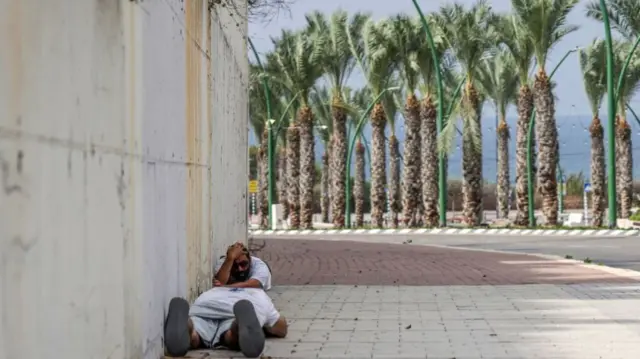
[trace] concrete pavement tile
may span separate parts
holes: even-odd
[[[373,330],[377,329],[378,325],[378,321],[375,319],[363,319],[359,318],[356,322],[355,320],[355,326],[354,330],[358,331],[359,330]]]
[[[328,340],[329,337],[331,332],[330,330],[310,330],[306,332],[304,332],[303,331],[302,342],[309,343],[315,343],[319,342],[322,343]]]
[[[353,330],[333,331],[333,330],[328,333],[327,340],[328,342],[343,343],[348,343],[351,339],[353,332]]]
[[[379,340],[378,336],[378,332],[372,330],[362,331],[357,331],[357,330],[353,332],[351,336],[350,341],[356,343],[374,343],[378,341]]]
[[[373,354],[394,354],[398,355],[400,352],[400,347],[399,342],[375,342],[374,345],[373,350]]]
[[[402,343],[416,342],[419,343],[425,342],[427,335],[428,332],[417,330],[411,329],[413,330],[409,330],[401,332],[399,338]]]
[[[338,331],[346,330],[350,330],[353,331],[357,327],[358,321],[351,319],[336,319],[333,321],[333,325],[332,329]]]
[[[375,331],[374,334],[377,341],[381,343],[399,343],[400,341],[400,333],[397,331],[387,331],[382,330],[378,331]]]
[[[355,342],[351,341],[348,345],[347,352],[355,356],[362,356],[366,355],[371,356],[373,352],[374,343],[372,342]]]
[[[319,358],[348,358],[347,350],[349,343],[347,342],[338,343],[334,342],[326,342],[322,347],[318,355]]]
[[[309,330],[328,330],[332,329],[333,325],[333,320],[321,319],[313,319],[310,324],[309,326]]]

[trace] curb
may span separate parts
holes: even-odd
[[[535,236],[636,236],[640,235],[640,230],[569,230],[563,229],[559,230],[549,229],[480,229],[458,228],[408,229],[342,229],[338,230],[334,229],[324,230],[249,230],[250,235],[282,236],[295,235],[386,235],[469,235],[512,235]]]

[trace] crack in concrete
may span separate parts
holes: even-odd
[[[2,184],[2,188],[5,194],[9,196],[14,193],[22,193],[22,187],[18,184],[9,184],[10,180],[10,165],[9,161],[5,159],[0,154],[0,177]]]

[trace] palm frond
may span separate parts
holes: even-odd
[[[628,40],[636,39],[640,34],[640,2],[632,0],[606,0],[607,11],[611,27],[617,31]],[[602,22],[603,20],[603,15],[600,8],[599,1],[593,1],[586,5],[586,15],[589,17]]]
[[[549,53],[556,44],[568,34],[577,30],[579,26],[567,24],[569,14],[580,0],[511,0],[512,8],[520,23],[527,32],[533,43],[534,53],[539,67],[544,68]]]
[[[407,15],[401,14],[389,19],[383,28],[385,40],[385,46],[391,47],[391,52],[394,56],[393,61],[395,61],[403,84],[407,92],[414,93],[417,86],[420,70],[418,60],[418,50],[424,45],[424,41],[420,41],[424,38],[424,35],[418,33],[415,21]]]
[[[318,131],[319,136],[325,144],[325,148],[329,141],[333,126],[333,121],[331,107],[331,97],[330,93],[326,87],[315,87],[313,91],[310,94],[310,105],[317,125],[326,127],[324,128],[326,129]]]
[[[468,79],[472,80],[474,70],[488,50],[494,45],[499,37],[496,31],[495,22],[495,16],[492,12],[490,6],[486,0],[477,0],[470,9],[466,9],[461,3],[455,3],[441,7],[440,11],[435,18],[435,22],[444,34],[445,41],[459,63]]]
[[[349,45],[349,36],[358,35],[361,33],[365,23],[369,16],[362,13],[356,13],[350,18],[348,13],[343,10],[337,10],[327,19],[324,13],[317,11],[306,14],[307,25],[306,32],[310,36],[321,38],[322,48],[320,64],[333,89],[335,95],[340,95],[340,90],[344,85],[356,66],[356,62]],[[360,48],[355,51],[361,52]]]
[[[616,94],[616,99],[620,108],[624,109],[625,104],[638,92],[640,85],[640,53],[636,50],[633,55],[625,73],[619,93]],[[618,42],[614,42],[614,54],[615,62],[614,69],[619,72],[622,68],[632,48],[632,44],[628,42]],[[619,78],[617,74],[615,78]]]
[[[533,42],[521,20],[516,16],[509,14],[507,15],[502,15],[498,21],[498,28],[501,35],[501,41],[510,52],[517,67],[518,77],[521,86],[527,84],[530,69],[532,68],[532,60],[534,56],[534,49]]]
[[[314,36],[308,32],[291,32],[283,29],[280,38],[272,39],[274,43],[275,49],[271,57],[267,59],[274,64],[269,74],[274,82],[279,82],[291,93],[301,92],[300,101],[302,105],[306,105],[309,98],[309,94],[317,79],[322,76],[323,72],[322,65],[324,41],[325,39],[319,36]]]
[[[503,118],[506,116],[506,110],[509,104],[514,103],[517,96],[518,78],[516,69],[517,65],[511,53],[508,49],[501,48],[497,50],[493,57],[485,59],[478,68],[476,77],[480,90],[486,97],[491,98],[498,108],[499,115]]]
[[[598,114],[603,98],[607,90],[606,83],[606,50],[604,41],[600,40],[594,40],[590,46],[579,50],[578,55],[580,68],[582,73],[584,89],[587,95],[593,117]]]

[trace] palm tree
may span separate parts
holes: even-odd
[[[593,209],[592,226],[599,227],[603,225],[603,221],[605,209],[605,153],[603,136],[604,132],[603,127],[599,118],[599,112],[603,97],[606,92],[606,77],[605,73],[606,63],[606,50],[604,42],[600,40],[596,40],[587,48],[579,51],[579,62],[583,78],[583,83],[589,102],[593,118],[590,126],[591,142],[591,174],[592,196],[592,211]]]
[[[365,185],[365,148],[366,138],[362,131],[356,143],[355,152],[356,157],[355,161],[356,165],[354,177],[353,196],[355,204],[355,227],[362,227],[364,223]],[[369,91],[365,88],[356,91],[346,88],[344,97],[348,99],[348,105],[350,109],[349,134],[356,128],[356,119],[360,119],[368,105],[367,103],[370,99]]]
[[[518,80],[516,64],[510,51],[506,49],[499,49],[493,58],[484,60],[478,71],[478,83],[483,93],[488,97],[492,99],[496,107],[498,113],[499,121],[496,131],[498,139],[498,168],[497,193],[498,211],[500,218],[508,218],[509,207],[508,202],[510,189],[509,162],[509,127],[506,121],[506,111],[508,106],[516,100],[516,91],[518,87]]]
[[[321,189],[321,217],[323,223],[329,223],[329,213],[330,199],[329,195],[330,173],[330,136],[333,122],[332,117],[332,113],[330,105],[330,98],[329,91],[324,87],[318,87],[311,94],[311,107],[316,118],[316,122],[324,128],[318,131],[320,140],[322,140],[325,150],[322,156]]]
[[[527,134],[533,108],[533,94],[529,81],[529,73],[534,55],[533,43],[527,30],[517,16],[507,15],[502,17],[499,23],[500,31],[503,35],[501,41],[509,50],[515,62],[517,77],[519,81],[519,89],[516,104],[518,115],[516,130],[516,165],[515,169],[516,215],[514,223],[520,226],[529,226],[528,207],[529,200],[535,200],[528,198],[527,163]],[[531,148],[534,165],[533,171],[535,174],[535,141],[532,141]]]
[[[259,227],[265,230],[268,226],[268,163],[266,154],[267,152],[267,143],[266,139],[267,133],[266,122],[267,124],[265,97],[264,92],[259,80],[262,70],[254,65],[250,65],[251,82],[249,90],[251,99],[250,104],[250,123],[258,142],[259,148],[257,155],[258,181],[258,192],[256,195],[256,203],[259,215]]]
[[[423,44],[420,40],[424,38],[421,25],[406,15],[397,15],[390,19],[385,29],[385,36],[389,45],[396,56],[395,58],[407,97],[404,106],[404,124],[405,134],[403,164],[402,201],[403,221],[406,226],[414,228],[417,224],[417,212],[421,198],[421,188],[420,184],[421,166],[420,105],[415,93],[419,78],[419,68],[416,60],[418,48]],[[390,148],[390,151],[395,151],[395,145]],[[398,141],[394,138],[394,143]]]
[[[468,11],[460,4],[447,5],[441,8],[438,18],[438,23],[443,30],[453,53],[463,69],[466,80],[462,98],[463,136],[463,215],[465,223],[470,226],[479,225],[481,221],[483,212],[482,191],[482,145],[481,132],[482,94],[478,93],[476,76],[478,67],[481,63],[483,57],[493,44],[496,36],[492,25],[494,17],[486,0],[478,0]],[[447,126],[455,126],[455,121],[450,121]],[[443,133],[455,134],[455,131],[447,130]]]
[[[316,81],[322,74],[321,62],[323,47],[323,38],[307,32],[293,33],[284,30],[279,41],[275,41],[275,58],[280,68],[280,73],[271,75],[292,93],[299,93],[299,107],[295,126],[298,126],[300,146],[299,164],[300,168],[299,190],[300,198],[299,202],[301,227],[307,229],[312,228],[313,203],[313,191],[315,176],[315,162],[313,124],[313,114],[309,105],[309,95]],[[290,201],[295,200],[289,196],[290,208],[296,206]],[[290,146],[292,138],[287,138]],[[297,136],[293,135],[294,143]]]
[[[629,41],[636,39],[640,34],[640,2],[631,0],[606,0],[608,14],[611,27],[616,30]],[[587,16],[595,19],[599,21],[603,21],[601,10],[599,5],[599,1],[593,1],[587,5]]]
[[[635,61],[627,70],[623,86],[619,94],[616,94],[617,105],[616,132],[615,140],[616,144],[616,192],[618,199],[618,210],[621,218],[628,218],[631,213],[632,191],[632,150],[630,126],[626,120],[626,102],[632,97],[635,90],[634,86],[636,74],[634,74]],[[607,0],[606,3],[611,26],[628,40],[633,41],[640,35],[640,5],[637,1]],[[630,49],[618,43],[616,47],[616,63],[614,69],[620,70]],[[598,2],[593,2],[587,5],[587,16],[603,22],[601,10]]]
[[[350,47],[359,67],[365,76],[370,95],[374,98],[380,94],[389,83],[393,69],[393,55],[385,45],[384,30],[385,22],[376,23],[369,19],[364,27],[363,33],[364,49],[364,56],[360,56],[357,46],[357,40],[350,33],[348,39]],[[371,113],[372,139],[371,190],[371,208],[372,226],[377,227],[383,227],[386,198],[385,197],[386,173],[385,128],[388,118],[388,108],[393,101],[387,96],[387,101],[380,101],[376,103]],[[390,142],[394,138],[393,133]]]
[[[420,26],[417,38],[422,40],[416,53],[416,60],[420,74],[420,91],[422,95],[420,106],[420,112],[421,168],[420,181],[422,188],[422,206],[423,224],[429,227],[437,227],[439,221],[438,198],[439,191],[438,182],[438,137],[436,121],[437,117],[436,98],[436,78],[431,50]],[[441,29],[437,25],[434,16],[428,16],[426,20],[430,25],[436,51],[436,56],[440,60],[447,49]],[[422,25],[416,19],[416,26]],[[445,101],[445,110],[448,103]]]
[[[344,100],[342,96],[343,89],[355,66],[355,61],[348,40],[349,35],[352,39],[357,39],[362,31],[364,25],[368,18],[368,15],[357,13],[350,18],[347,12],[338,9],[327,19],[323,13],[316,11],[306,15],[308,26],[308,31],[323,39],[321,65],[331,86],[332,96],[331,108],[333,121],[333,139],[331,161],[331,179],[332,193],[336,194],[332,201],[332,210],[334,227],[340,228],[345,226],[345,177],[347,144],[346,133],[346,126],[347,114],[344,108]],[[360,41],[354,41],[356,52],[361,53],[362,45]]]
[[[512,7],[521,25],[527,32],[532,41],[538,70],[535,77],[534,86],[534,102],[536,110],[536,131],[539,149],[538,161],[537,186],[543,200],[542,209],[546,219],[547,225],[554,226],[558,223],[557,187],[556,168],[558,160],[558,136],[556,124],[554,98],[550,80],[545,69],[548,54],[554,46],[568,34],[577,30],[577,26],[567,25],[567,16],[579,0],[512,0]]]
[[[627,218],[631,215],[633,184],[633,166],[632,147],[631,128],[626,118],[626,104],[634,97],[638,90],[640,85],[640,55],[634,55],[628,68],[624,76],[620,90],[616,95],[617,106],[616,131],[615,142],[616,140],[616,165],[617,176],[616,191],[618,198],[619,214],[620,218]],[[615,69],[620,70],[631,49],[631,43],[615,43]]]
[[[364,224],[364,207],[365,185],[365,148],[361,140],[359,139],[356,144],[355,152],[356,154],[356,166],[354,180],[355,213],[355,227],[362,227]]]

